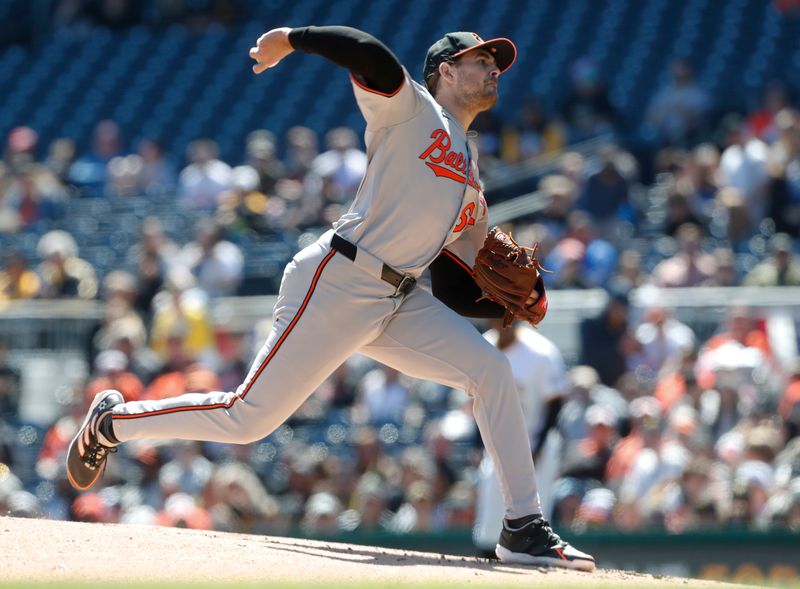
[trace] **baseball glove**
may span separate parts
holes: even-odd
[[[478,252],[473,272],[475,281],[485,294],[478,300],[488,299],[503,306],[506,310],[504,316],[503,327],[510,325],[515,318],[523,319],[535,326],[545,317],[548,305],[544,284],[541,275],[542,271],[546,272],[536,258],[537,244],[531,249],[519,245],[508,235],[501,231],[497,226],[488,233],[482,248]],[[535,290],[540,296],[534,304],[527,306],[526,301]]]

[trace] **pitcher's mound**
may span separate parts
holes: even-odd
[[[532,588],[561,587],[713,587],[722,588],[723,584],[708,581],[662,578],[616,570],[601,570],[591,573],[503,565],[482,559],[286,538],[127,525],[107,525],[0,517],[0,569],[3,581],[131,582],[146,581],[226,583],[251,582],[285,584],[355,585],[402,584],[454,584],[521,586]]]

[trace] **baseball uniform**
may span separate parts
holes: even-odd
[[[236,391],[185,395],[163,400],[125,403],[116,390],[98,394],[67,455],[68,473],[74,485],[86,489],[96,482],[112,444],[136,439],[169,438],[245,443],[262,439],[286,420],[336,367],[357,351],[407,374],[465,390],[473,399],[474,415],[488,453],[493,457],[504,500],[506,517],[496,550],[501,560],[593,570],[595,561],[559,538],[542,517],[526,424],[514,378],[505,355],[485,340],[462,315],[502,317],[505,309],[489,301],[477,301],[481,293],[470,272],[487,232],[487,210],[478,175],[477,155],[461,122],[408,74],[390,51],[370,35],[344,26],[270,30],[251,51],[259,71],[286,56],[287,46],[323,56],[350,70],[355,97],[366,122],[367,170],[350,210],[312,245],[299,252],[286,267],[274,311],[274,326],[245,380]],[[451,99],[473,101],[461,113],[465,123],[488,106],[484,95],[496,99],[497,75],[512,65],[517,51],[508,39],[483,40],[473,33],[450,33],[429,48],[425,69],[426,81],[433,83],[434,70],[451,75],[445,86]],[[425,269],[431,268],[432,292],[414,286]],[[470,98],[462,93],[471,83],[478,93]]]
[[[113,432],[120,442],[138,439],[165,438],[241,443],[258,441],[280,426],[339,364],[357,351],[410,375],[466,390],[474,399],[475,417],[489,453],[495,458],[509,518],[540,512],[527,432],[513,377],[503,354],[487,343],[469,322],[421,287],[406,290],[442,252],[468,270],[487,232],[487,209],[478,175],[477,154],[462,125],[403,69],[403,82],[391,95],[372,89],[352,75],[352,84],[357,103],[366,121],[367,170],[351,208],[318,241],[297,254],[285,269],[274,312],[274,326],[245,380],[236,391],[183,395],[166,400],[122,403],[113,409]],[[403,281],[401,287],[386,281],[387,268]],[[290,38],[298,44],[313,33],[300,30]]]

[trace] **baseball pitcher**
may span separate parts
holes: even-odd
[[[516,47],[506,38],[485,41],[472,32],[449,33],[429,48],[424,64],[424,85],[416,82],[388,48],[369,34],[344,26],[276,28],[262,35],[250,52],[255,74],[261,74],[297,50],[320,55],[349,71],[355,97],[366,122],[367,170],[352,206],[318,241],[297,254],[285,269],[274,312],[274,326],[244,382],[233,392],[191,393],[157,401],[125,402],[119,392],[111,390],[98,394],[68,452],[67,467],[70,482],[78,489],[89,489],[101,475],[109,452],[122,442],[139,439],[170,438],[247,444],[264,438],[285,421],[338,365],[357,351],[409,375],[465,390],[474,400],[474,415],[488,452],[495,463],[505,506],[505,519],[495,552],[505,562],[594,570],[594,559],[563,541],[542,516],[528,434],[514,379],[505,355],[487,342],[465,317],[521,317],[535,323],[542,319],[548,305],[534,251],[521,247],[499,230],[488,231],[487,209],[478,175],[476,150],[466,133],[475,116],[497,102],[499,77],[516,59]],[[417,278],[430,267],[432,292],[416,287]]]

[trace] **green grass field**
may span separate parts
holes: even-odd
[[[432,584],[368,583],[369,582],[346,584],[314,584],[272,583],[265,581],[257,583],[170,583],[164,582],[144,583],[114,583],[111,589],[253,589],[258,588],[281,589],[302,589],[306,587],[325,587],[325,589],[373,589],[402,586],[417,589],[442,589],[443,583]],[[74,583],[52,582],[8,583],[0,582],[0,589],[41,589],[57,587],[61,589],[109,589],[109,583]],[[546,583],[536,582],[531,589],[561,589],[562,585],[558,583]],[[608,582],[593,584],[588,578],[586,584],[581,586],[587,589],[609,589]],[[653,584],[642,584],[626,581],[623,589],[653,588]],[[800,589],[800,582],[790,584],[771,584],[760,586],[792,589]],[[469,587],[473,589],[491,588],[496,589],[500,584],[469,583]],[[665,589],[685,587],[683,579],[676,579],[674,583],[659,585]],[[452,583],[453,587],[463,587],[462,583]]]

